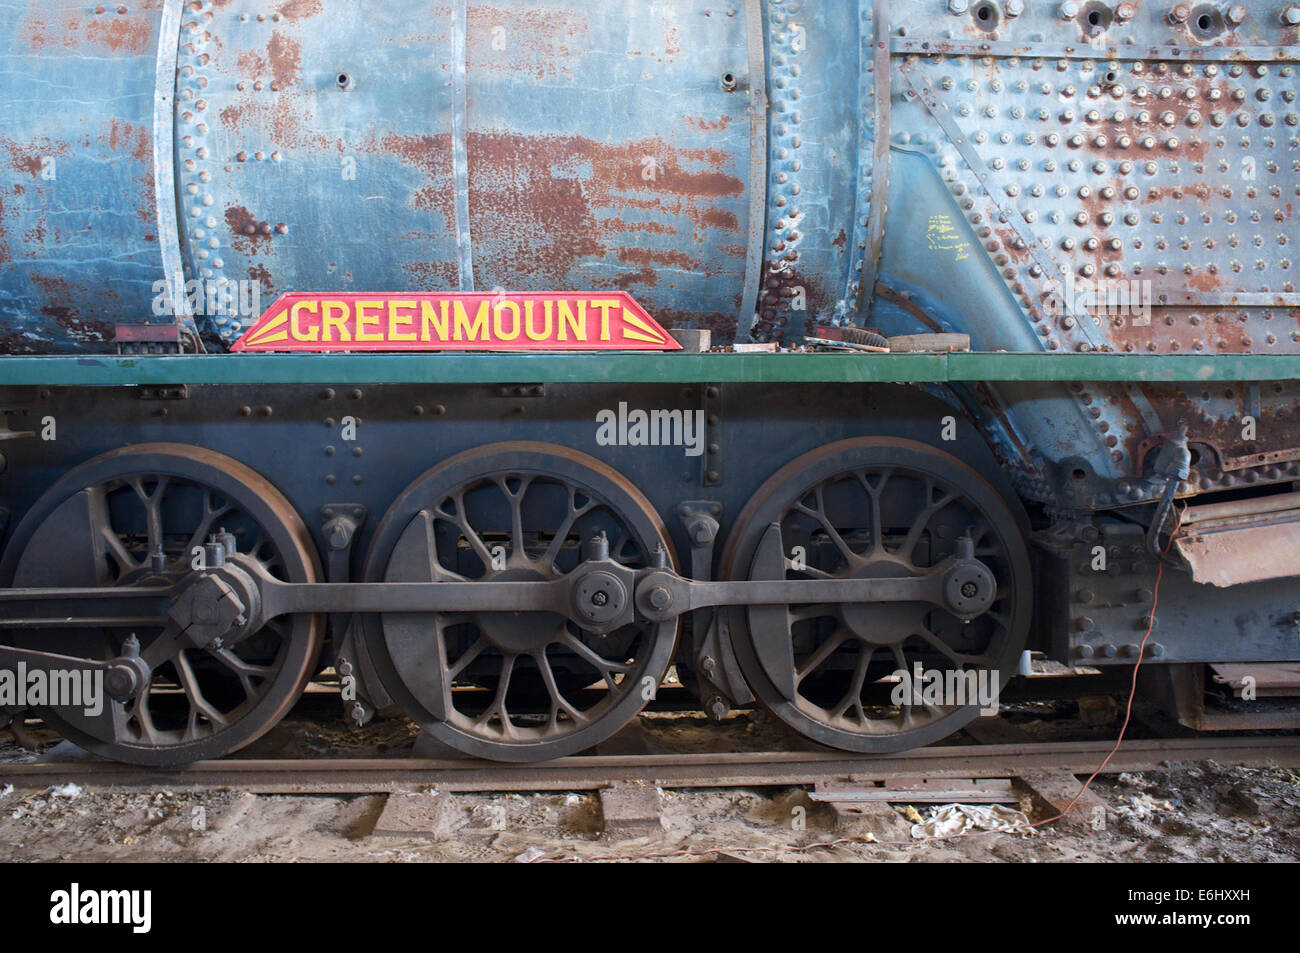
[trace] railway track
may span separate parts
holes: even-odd
[[[757,787],[851,782],[869,784],[907,778],[1007,778],[1047,772],[1092,773],[1114,745],[1114,741],[1050,742],[929,747],[890,756],[859,756],[827,751],[605,755],[579,755],[539,764],[504,764],[481,761],[407,758],[240,759],[200,762],[182,770],[156,770],[100,761],[12,763],[0,765],[0,783],[29,789],[72,781],[88,789],[198,791],[229,788],[261,794],[372,794],[431,787],[450,792],[567,791],[597,790],[622,782],[650,782],[665,788]],[[1106,766],[1105,773],[1146,770],[1172,763],[1213,760],[1227,765],[1300,767],[1300,737],[1249,736],[1207,739],[1128,739]]]

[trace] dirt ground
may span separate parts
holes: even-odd
[[[4,763],[65,757],[72,748],[46,734],[37,754],[0,735],[0,861],[477,861],[492,862],[653,858],[676,862],[754,861],[829,862],[856,861],[929,862],[954,861],[1054,862],[1085,861],[1295,861],[1300,858],[1300,775],[1287,769],[1228,767],[1209,762],[1099,778],[1092,787],[1106,805],[1105,822],[1048,825],[1032,833],[984,833],[944,840],[916,840],[911,828],[941,806],[898,804],[847,822],[799,788],[663,790],[661,823],[656,830],[604,834],[600,797],[591,792],[482,795],[424,791],[375,796],[264,796],[230,789],[203,793],[96,793],[66,782],[37,791],[15,789],[4,783]],[[241,757],[396,756],[407,753],[417,730],[401,719],[388,719],[355,733],[342,724],[285,721]],[[767,719],[739,713],[720,726],[689,716],[643,717],[641,737],[648,750],[772,750],[790,743]],[[1027,733],[1080,738],[1113,737],[1114,726],[1086,727],[1058,707],[1023,708],[1010,716]],[[1024,791],[1019,806],[1036,820],[1046,815]]]

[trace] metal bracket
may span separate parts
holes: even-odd
[[[722,386],[719,382],[703,386],[703,407],[705,415],[705,447],[702,482],[705,487],[722,485],[723,480],[723,468],[721,435],[722,407]]]
[[[347,718],[359,728],[372,719],[378,706],[370,700],[374,694],[363,690],[362,685],[378,684],[377,679],[363,680],[361,672],[370,667],[360,659],[360,648],[353,631],[358,622],[356,614],[336,613],[328,616],[328,636],[335,653],[335,669],[340,681],[340,692]],[[337,503],[321,507],[322,529],[328,549],[326,564],[326,579],[333,584],[350,582],[352,549],[358,532],[368,516],[368,509],[362,504]]]
[[[691,613],[693,643],[689,661],[699,682],[697,689],[703,709],[714,721],[720,721],[733,708],[753,701],[727,636],[727,629],[722,623],[723,614],[711,608],[700,608]],[[677,511],[691,545],[690,577],[696,581],[706,581],[712,577],[713,553],[724,505],[714,501],[684,501],[678,505]]]

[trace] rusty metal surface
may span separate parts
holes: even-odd
[[[1180,533],[1174,540],[1175,550],[1189,566],[1196,582],[1222,587],[1300,575],[1300,505],[1293,493],[1238,502],[1189,507],[1182,517]]]
[[[153,282],[162,277],[154,177],[154,92],[161,0],[147,0],[129,5],[95,5],[51,0],[47,2],[7,4],[0,11],[0,351],[56,353],[89,349],[112,350],[113,325],[123,309],[133,309],[132,321],[148,320]]]
[[[748,57],[743,19],[738,10],[704,4],[505,3],[489,6],[458,1],[417,15],[404,4],[289,3],[264,16],[256,3],[204,4],[202,28],[182,48],[181,97],[193,97],[179,118],[185,172],[211,175],[185,207],[194,274],[260,281],[263,297],[290,290],[623,288],[680,323],[733,325],[744,278],[750,142],[745,95],[722,85],[724,73],[746,80]],[[240,331],[234,320],[220,326],[226,338]]]
[[[1241,698],[1248,685],[1256,698],[1300,696],[1300,663],[1274,663],[1217,663],[1209,666],[1214,684],[1229,686],[1236,697]]]

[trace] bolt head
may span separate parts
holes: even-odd
[[[1290,25],[1295,25],[1300,24],[1300,6],[1293,5],[1286,8],[1283,14],[1283,21]]]
[[[1184,4],[1177,4],[1171,10],[1169,14],[1169,19],[1175,23],[1182,23],[1186,22],[1190,15],[1190,9],[1188,5]]]
[[[1247,13],[1245,6],[1238,4],[1230,7],[1227,12],[1227,19],[1234,24],[1239,24],[1245,20]]]
[[[947,5],[948,10],[955,15],[959,15],[965,13],[968,9],[969,5],[968,0],[948,0]]]
[[[662,610],[668,607],[672,602],[671,594],[668,589],[662,586],[656,586],[649,592],[649,602],[653,608]]]
[[[1066,0],[1066,2],[1062,3],[1059,9],[1059,14],[1062,20],[1069,20],[1075,18],[1079,12],[1078,4],[1072,0]]]
[[[1131,2],[1123,2],[1118,5],[1116,9],[1116,18],[1122,21],[1127,21],[1132,19],[1136,14],[1136,5]]]
[[[1016,17],[1023,13],[1025,8],[1024,0],[1007,0],[1005,10],[1008,17]]]

